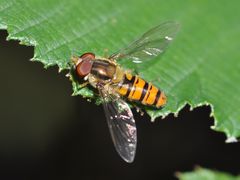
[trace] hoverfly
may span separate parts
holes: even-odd
[[[77,75],[78,76],[86,81],[84,85],[89,84],[98,90],[103,102],[103,105],[111,136],[116,149],[119,154],[125,161],[129,163],[133,162],[135,156],[137,141],[137,134],[135,121],[131,109],[124,99],[137,102],[147,106],[152,106],[159,108],[165,104],[167,99],[164,93],[154,85],[145,81],[137,75],[132,75],[129,71],[122,68],[122,67],[117,63],[123,59],[128,60],[134,65],[146,62],[163,53],[166,48],[175,36],[179,28],[178,22],[165,22],[149,30],[138,39],[125,48],[107,58],[97,57],[92,53],[85,53],[79,57],[71,57],[74,64],[74,69]]]

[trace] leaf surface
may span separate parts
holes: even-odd
[[[227,173],[216,171],[211,170],[202,168],[197,168],[196,170],[192,172],[178,173],[177,175],[180,180],[240,180],[240,176],[234,176]]]
[[[127,45],[152,27],[168,20],[173,20],[181,23],[181,29],[176,38],[164,54],[153,62],[148,63],[138,71],[147,81],[151,81],[164,91],[168,98],[168,103],[163,110],[153,110],[146,108],[152,119],[172,113],[177,113],[187,103],[194,107],[210,104],[215,121],[213,129],[225,132],[229,141],[235,141],[240,135],[240,85],[240,57],[239,48],[240,34],[239,11],[240,2],[236,1],[231,2],[207,1],[208,0],[182,2],[175,0],[164,1],[160,0],[131,0],[127,1],[97,0],[86,1],[72,0],[0,0],[0,28],[8,30],[9,34],[8,39],[20,40],[22,44],[35,46],[35,52],[32,60],[42,62],[45,67],[58,65],[61,70],[70,68],[69,64],[71,55],[80,55],[85,52],[93,52],[99,56],[109,55]],[[74,80],[72,81],[74,93],[89,97],[93,97],[93,92],[87,88],[80,89],[79,84]],[[121,65],[127,67],[127,63]]]

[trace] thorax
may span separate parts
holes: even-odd
[[[124,71],[120,68],[118,64],[113,61],[106,59],[95,59],[93,62],[90,74],[89,75],[88,79],[91,85],[95,87],[98,82],[99,84],[99,82],[105,85],[106,84],[116,84],[122,81],[124,75]]]

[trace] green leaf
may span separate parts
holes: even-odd
[[[177,172],[177,177],[181,180],[240,180],[240,176],[234,176],[227,173],[225,173],[217,171],[210,170],[202,168],[197,168],[196,170],[192,172],[178,173]]]
[[[100,56],[109,55],[128,44],[150,28],[168,20],[173,20],[181,23],[181,30],[164,55],[158,58],[156,62],[151,62],[139,71],[143,78],[154,83],[165,92],[168,97],[168,102],[164,110],[154,110],[147,108],[149,115],[154,119],[160,116],[165,116],[172,112],[176,114],[188,102],[192,108],[210,104],[215,121],[213,129],[225,132],[229,141],[233,141],[240,136],[240,99],[239,95],[240,89],[239,83],[240,61],[239,45],[240,37],[239,9],[240,1],[223,2],[202,0],[198,1],[185,1],[171,0],[167,1],[159,0],[131,0],[127,1],[97,0],[91,0],[87,1],[81,0],[0,0],[0,28],[8,30],[9,34],[8,39],[20,40],[22,44],[36,46],[33,61],[40,61],[46,66],[58,65],[60,69],[71,69],[69,64],[71,55],[79,55],[85,52],[93,52]],[[77,81],[72,81],[74,94],[80,94],[87,97],[93,97],[93,92],[86,88],[81,90]],[[156,80],[160,77],[160,82]]]

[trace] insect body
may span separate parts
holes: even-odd
[[[166,103],[166,97],[163,92],[152,84],[147,82],[138,76],[127,73],[126,73],[123,80],[119,86],[119,88],[117,92],[121,95],[124,96],[130,100],[133,100],[141,103],[144,105],[154,106],[158,108],[162,106]]]
[[[142,64],[153,59],[164,51],[169,43],[171,42],[178,30],[178,24],[174,22],[166,22],[149,30],[138,39],[127,47],[107,58],[97,57],[92,53],[86,53],[78,57],[74,57],[72,58],[77,75],[87,81],[85,85],[89,84],[95,88],[98,89],[100,97],[102,97],[104,109],[110,131],[116,150],[125,161],[130,162],[134,160],[136,150],[137,138],[135,121],[131,109],[125,101],[125,99],[132,101],[138,102],[144,105],[151,106],[158,108],[162,107],[166,102],[166,97],[163,92],[151,83],[147,82],[137,75],[131,73],[127,70],[123,69],[117,62],[123,60],[129,60],[137,69],[137,64]]]
[[[126,71],[120,68],[120,66],[113,61],[104,58],[100,59],[95,59],[95,55],[92,53],[84,53],[80,58],[81,63],[77,63],[76,69],[79,76],[85,76],[84,73],[88,73],[88,76],[90,84],[95,87],[99,84],[110,85],[113,87],[114,93],[116,92],[122,96],[125,97],[131,101],[136,101],[142,103],[143,105],[147,105],[154,106],[158,108],[162,106],[166,103],[166,98],[163,92],[152,84],[147,82],[138,76],[137,75],[133,75]],[[85,72],[86,68],[88,70]]]

